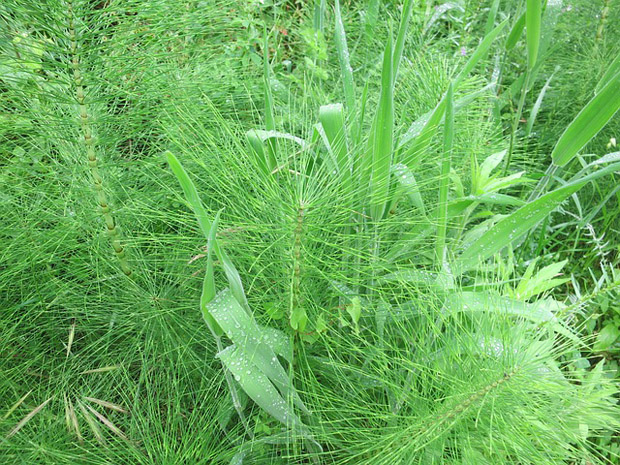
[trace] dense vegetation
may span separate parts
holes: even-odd
[[[620,6],[617,0],[317,0],[309,3],[295,0],[3,0],[0,13],[0,464],[515,464],[620,464],[620,148]]]

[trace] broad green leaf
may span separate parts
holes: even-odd
[[[586,106],[579,113],[566,129],[558,141],[552,152],[552,158],[555,165],[562,167],[569,163],[575,156],[609,121],[620,108],[620,72],[614,76]]]
[[[344,183],[346,194],[350,193],[352,188],[351,167],[351,163],[347,146],[345,119],[343,106],[340,104],[332,104],[319,107],[319,120],[329,144],[328,148],[333,155],[337,169]]]
[[[365,35],[367,42],[371,37],[377,23],[379,10],[380,0],[369,0],[367,5],[365,9],[365,26],[364,24],[365,31]]]
[[[527,0],[526,7],[525,21],[526,25],[526,35],[528,55],[528,70],[532,70],[537,61],[540,43],[542,16],[542,0]]]
[[[595,92],[598,93],[617,75],[620,74],[620,52],[616,57],[609,66],[604,74],[597,84]]]
[[[248,356],[247,352],[235,345],[232,345],[218,353],[217,356],[231,372],[235,379],[250,398],[260,407],[273,417],[288,427],[296,426],[300,426],[301,422],[292,410],[291,406],[285,401],[266,375],[259,370]]]
[[[348,115],[352,115],[355,111],[355,88],[352,68],[350,64],[350,60],[345,31],[341,16],[340,1],[336,0],[335,5],[335,38],[337,53],[341,71],[345,97]]]
[[[178,160],[171,152],[167,152],[166,155],[168,163],[179,182],[186,198],[197,219],[204,236],[209,239],[212,225],[207,213],[201,201],[195,186]],[[213,251],[216,255],[221,263],[231,289],[237,299],[248,312],[249,308],[240,276],[236,268],[224,250],[219,247],[217,241],[213,241]]]
[[[617,163],[588,176],[576,180],[550,192],[523,206],[511,214],[503,218],[466,248],[462,254],[457,259],[454,265],[455,273],[460,274],[475,267],[521,237],[545,218],[565,200],[591,181],[614,171],[620,168]]]
[[[258,135],[255,130],[249,130],[246,134],[251,150],[255,157],[256,162],[265,177],[270,175],[276,167],[277,163],[273,151],[268,149],[265,145],[263,141]]]
[[[620,329],[615,322],[611,322],[604,326],[601,330],[597,335],[596,341],[593,347],[594,351],[603,351],[609,349],[620,337]]]
[[[370,202],[372,219],[378,221],[383,217],[389,190],[389,179],[393,148],[394,115],[393,86],[392,40],[389,36],[384,53],[380,101],[373,126],[374,134],[371,140],[372,144],[371,153],[372,157]]]
[[[231,340],[235,344],[243,351],[250,362],[269,378],[286,399],[290,396],[298,407],[307,413],[308,411],[299,397],[290,385],[290,381],[286,372],[280,363],[273,348],[274,344],[282,342],[275,340],[273,334],[264,333],[257,324],[252,316],[246,312],[228,289],[224,289],[207,306],[207,310]]]

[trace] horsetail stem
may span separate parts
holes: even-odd
[[[307,317],[305,311],[301,306],[302,302],[301,291],[301,272],[302,258],[301,253],[302,249],[303,227],[305,212],[305,207],[302,203],[297,211],[293,242],[292,255],[293,264],[292,267],[291,292],[290,297],[290,314],[291,326],[299,331],[303,331],[307,321]]]
[[[71,54],[71,64],[76,92],[76,99],[79,105],[80,125],[91,175],[96,193],[100,210],[106,224],[107,233],[123,273],[128,276],[132,276],[132,271],[129,265],[126,257],[124,248],[120,240],[120,232],[111,211],[103,186],[103,180],[99,170],[98,161],[95,148],[95,143],[92,133],[87,104],[86,103],[82,76],[80,71],[79,60],[77,53],[77,42],[73,6],[73,1],[68,1],[69,27]]]
[[[610,7],[611,0],[605,0],[603,7],[601,11],[600,19],[596,35],[596,41],[597,43],[601,41],[603,36],[603,31],[609,15]]]
[[[447,421],[455,421],[457,416],[462,413],[475,403],[484,397],[492,391],[497,389],[516,375],[520,368],[518,366],[509,372],[504,373],[502,377],[487,385],[472,394],[466,399],[458,404],[453,408],[436,417],[431,419],[423,424],[419,429],[422,431],[420,435],[430,434],[434,429],[439,428]],[[420,445],[416,450],[421,449],[425,445]]]

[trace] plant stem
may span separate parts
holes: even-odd
[[[508,171],[514,149],[514,146],[519,123],[521,118],[526,97],[528,91],[530,76],[529,70],[525,71],[523,87],[521,89],[521,93],[517,111],[517,113],[513,122],[511,133],[509,148],[504,169],[504,175],[506,175]]]
[[[80,115],[80,124],[92,179],[96,190],[98,203],[105,222],[108,236],[123,273],[128,276],[132,276],[132,271],[127,261],[124,248],[121,243],[119,238],[120,234],[119,229],[111,212],[109,204],[103,186],[103,180],[100,173],[98,163],[95,147],[95,143],[92,133],[87,104],[86,104],[82,77],[79,66],[79,59],[77,53],[77,46],[76,31],[74,17],[73,5],[70,0],[68,3],[69,23],[69,30],[71,42],[71,49],[73,77],[76,90],[76,98],[79,105]]]
[[[604,27],[605,27],[609,14],[611,0],[605,0],[601,13],[599,24],[597,29],[596,38],[596,42],[597,44],[602,40]]]

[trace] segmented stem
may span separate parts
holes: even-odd
[[[516,367],[511,371],[505,374],[499,379],[481,388],[466,399],[451,409],[425,423],[421,428],[422,432],[419,436],[424,436],[431,433],[434,430],[441,427],[446,423],[456,421],[457,417],[473,405],[483,398],[490,392],[498,388],[509,380],[519,371],[520,367]],[[415,448],[419,450],[425,446],[424,441]]]
[[[107,233],[123,273],[128,276],[132,275],[132,271],[127,261],[124,248],[121,243],[119,227],[116,223],[111,211],[103,186],[103,180],[99,170],[98,161],[96,153],[96,143],[93,137],[92,132],[87,105],[85,101],[85,96],[82,76],[80,71],[78,54],[77,53],[77,42],[73,6],[73,2],[68,1],[69,29],[71,44],[71,64],[76,92],[76,98],[79,105],[80,117],[80,125],[89,166],[101,213],[105,221]]]
[[[599,24],[597,29],[596,38],[597,43],[601,41],[603,36],[603,31],[609,15],[610,7],[611,0],[605,0],[601,14]]]

